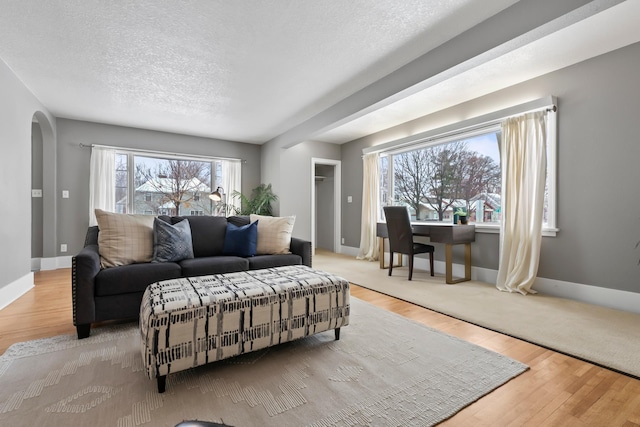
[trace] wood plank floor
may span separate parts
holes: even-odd
[[[640,381],[629,377],[523,341],[488,330],[358,286],[353,286],[351,292],[353,296],[393,312],[513,358],[530,366],[529,370],[461,411],[440,425],[445,426],[614,426],[629,427],[640,426]],[[36,287],[0,312],[0,354],[13,343],[37,338],[76,333],[72,323],[71,284],[70,268],[35,273]]]

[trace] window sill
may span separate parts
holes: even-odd
[[[476,233],[496,234],[500,234],[500,225],[494,225],[473,223],[476,228]],[[542,237],[556,237],[557,233],[560,230],[557,228],[544,228],[542,231]]]

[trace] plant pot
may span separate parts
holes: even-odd
[[[460,224],[465,225],[468,223],[468,217],[466,216],[461,216],[459,217],[460,223]]]

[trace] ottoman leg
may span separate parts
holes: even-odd
[[[164,376],[158,376],[157,379],[157,383],[158,393],[164,393],[166,389],[166,375],[162,375]]]
[[[337,328],[333,331],[335,331],[335,340],[339,340],[340,338],[340,328]]]

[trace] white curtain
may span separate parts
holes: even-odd
[[[241,192],[241,160],[224,160],[222,168],[223,172],[223,183],[222,185],[226,193],[226,198],[225,202],[229,205],[231,209],[227,209],[227,215],[229,215],[236,210],[240,208],[240,199],[233,197],[235,191]]]
[[[502,213],[500,243],[500,262],[496,286],[499,290],[524,294],[536,292],[531,289],[537,274],[542,232],[545,185],[546,179],[546,112],[535,112],[505,120],[502,125],[501,163],[502,169]]]
[[[363,156],[363,192],[362,211],[360,248],[356,259],[364,259],[372,261],[378,260],[379,252],[376,234],[376,229],[378,218],[378,205],[380,178],[379,163],[379,157],[377,153],[372,153]]]
[[[94,209],[98,208],[106,211],[113,212],[115,208],[115,150],[110,148],[93,146],[91,151],[90,172],[89,218],[89,222],[90,226],[97,225]]]

